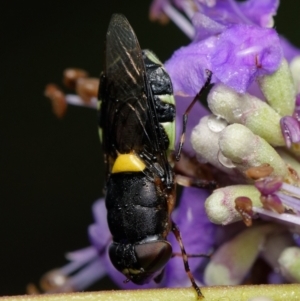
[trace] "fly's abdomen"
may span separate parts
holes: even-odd
[[[145,239],[147,236],[160,235],[165,232],[168,222],[167,203],[164,195],[159,191],[157,186],[153,181],[149,180],[143,172],[134,172],[130,173],[117,173],[111,174],[107,183],[106,200],[106,205],[108,212],[107,218],[110,230],[113,236],[113,241],[126,243],[135,242]]]

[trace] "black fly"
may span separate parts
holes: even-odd
[[[113,241],[109,248],[109,256],[115,268],[124,274],[127,280],[139,284],[143,284],[153,280],[159,282],[166,264],[172,256],[172,248],[166,237],[171,230],[180,244],[185,269],[199,297],[203,296],[189,269],[187,256],[176,224],[170,219],[175,203],[175,183],[173,169],[170,164],[169,156],[174,149],[175,133],[175,104],[171,81],[162,64],[151,51],[142,51],[132,27],[123,15],[115,14],[111,19],[106,38],[105,67],[100,79],[99,99],[100,103],[100,117],[99,122],[105,158],[107,182],[106,187],[106,206],[108,211],[107,218]]]

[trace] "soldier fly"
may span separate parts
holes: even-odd
[[[109,248],[109,256],[114,267],[126,276],[126,282],[131,281],[137,284],[145,284],[152,280],[159,282],[166,264],[172,256],[172,248],[166,237],[171,230],[180,244],[185,269],[199,297],[203,296],[190,271],[186,253],[181,239],[179,230],[170,217],[175,204],[176,186],[174,173],[169,158],[174,149],[175,133],[175,104],[171,80],[161,63],[153,53],[147,50],[142,52],[136,36],[128,21],[123,15],[115,14],[111,18],[106,37],[105,64],[104,70],[100,77],[99,100],[99,123],[103,146],[106,169],[106,195],[107,219],[113,240]]]

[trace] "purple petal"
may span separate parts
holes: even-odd
[[[210,61],[210,55],[213,47],[217,40],[216,36],[210,38],[198,43],[193,43],[174,52],[173,56],[165,63],[165,67],[170,76],[172,80],[175,95],[190,96],[194,97],[198,93],[200,89],[204,84],[206,80],[207,76],[206,69],[211,70]]]
[[[290,209],[295,213],[300,216],[300,188],[286,183],[283,183],[281,188],[282,190],[283,191],[278,191],[276,194],[280,197],[284,205]]]
[[[287,60],[289,62],[295,57],[300,55],[300,50],[294,46],[285,38],[281,36],[280,39],[280,43],[283,50],[284,56]]]
[[[240,93],[244,93],[257,76],[261,76],[266,74],[270,74],[277,70],[282,59],[282,51],[277,33],[272,29],[265,29],[249,25],[235,25],[230,28],[221,34],[211,54],[211,70],[218,79],[223,83],[234,89]]]
[[[255,24],[262,27],[272,27],[273,25],[273,16],[275,16],[279,5],[279,0],[263,0],[265,1],[257,0],[250,0],[239,3],[240,9],[245,15],[245,16]]]
[[[213,35],[216,35],[223,32],[225,29],[226,31],[226,26],[218,22],[217,22],[213,19],[202,13],[195,13],[192,19],[193,26],[195,27],[196,32],[194,36],[194,41],[200,41]]]
[[[92,245],[100,251],[102,251],[107,245],[111,240],[111,235],[108,227],[107,220],[107,212],[104,199],[100,199],[93,204],[92,209],[93,214],[95,222],[95,223],[89,226],[88,231],[89,238]]]
[[[296,97],[296,101],[295,102],[297,108],[298,106],[300,110],[300,94],[297,94]]]
[[[97,258],[97,259],[88,263],[82,270],[71,277],[71,285],[75,287],[77,291],[81,291],[92,285],[94,283],[106,275],[106,271],[102,262],[101,259]]]
[[[87,262],[92,260],[97,257],[98,251],[97,253],[97,249],[92,246],[91,246],[78,250],[66,253],[66,258],[70,261],[76,262],[80,262],[84,264]],[[71,272],[73,272],[72,270]]]
[[[198,0],[199,4],[201,5],[201,4],[206,6],[209,7],[213,7],[217,4],[215,3],[219,0]]]
[[[296,104],[295,109],[293,115],[293,116],[298,122],[300,125],[300,95],[299,93],[296,97],[295,106]]]
[[[298,198],[291,196],[285,194],[280,192],[277,192],[276,194],[281,200],[284,205],[285,206],[294,212],[295,214],[300,216],[300,202]],[[284,183],[283,187],[283,189],[285,185]]]
[[[275,223],[279,223],[288,227],[292,232],[300,234],[300,216],[298,216],[291,214],[285,213],[279,214],[275,212],[270,211],[263,208],[253,207],[253,211],[262,219],[267,221],[271,221]]]
[[[286,116],[282,118],[281,118],[280,122],[281,130],[285,140],[287,147],[290,148],[292,143],[299,143],[300,141],[300,127],[298,122],[296,118],[290,116]]]
[[[204,5],[199,5],[200,11],[210,18],[218,23],[222,24],[227,26],[233,24],[253,24],[257,25],[261,27],[273,27],[273,17],[276,13],[279,4],[279,0],[268,0],[264,1],[258,0],[250,0],[242,2],[238,2],[233,0],[223,0],[221,1],[217,1],[215,6],[211,7]]]
[[[240,93],[244,93],[247,89],[254,81],[256,77],[272,73],[277,70],[282,59],[282,51],[277,33],[272,29],[266,29],[255,26],[247,25],[234,25],[223,32],[218,38],[213,36],[200,42],[193,43],[176,51],[171,58],[165,65],[168,72],[172,80],[175,94],[180,95],[192,96],[196,95],[206,80],[206,69],[213,71],[213,82],[220,81]]]
[[[263,179],[255,182],[255,187],[260,191],[262,195],[266,196],[270,194],[272,194],[276,192],[280,189],[282,185],[282,181],[281,178],[277,177],[267,177]]]
[[[274,212],[280,213],[284,213],[285,209],[282,203],[280,198],[275,194],[269,194],[271,195],[261,197],[261,201],[264,209],[270,210]]]

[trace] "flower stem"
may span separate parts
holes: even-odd
[[[28,301],[32,300],[37,301],[75,301],[79,300],[92,301],[102,301],[111,300],[118,301],[129,300],[133,301],[144,300],[142,301],[153,300],[174,301],[189,300],[193,301],[197,300],[196,292],[191,288],[179,288],[175,289],[153,289],[107,291],[80,293],[61,294],[51,295],[31,295],[23,296],[1,297],[0,301]],[[203,300],[208,301],[226,300],[235,301],[245,301],[255,297],[267,297],[274,301],[285,300],[293,301],[300,300],[300,284],[290,284],[286,285],[258,285],[236,286],[202,287],[201,289],[205,297]]]

